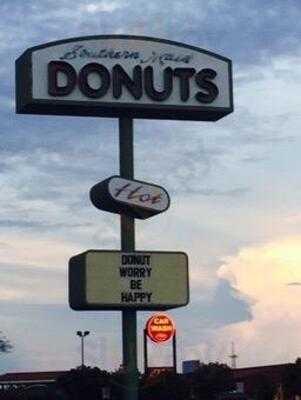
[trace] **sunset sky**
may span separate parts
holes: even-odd
[[[135,178],[163,185],[170,194],[171,206],[167,212],[136,224],[138,250],[184,251],[189,255],[191,300],[189,306],[168,312],[177,324],[179,368],[181,360],[196,359],[229,363],[232,341],[238,356],[237,364],[241,367],[291,362],[301,355],[301,157],[301,43],[301,5],[299,0],[231,0],[164,0],[76,0],[1,0],[0,5],[0,184],[0,330],[15,345],[12,353],[0,356],[0,372],[66,369],[80,365],[80,342],[75,333],[79,330],[90,330],[91,334],[86,340],[86,362],[113,371],[121,362],[121,318],[119,312],[75,312],[69,308],[67,294],[67,269],[69,257],[89,249],[120,249],[119,216],[98,211],[89,201],[89,190],[96,183],[118,173],[118,119],[15,115],[15,79],[14,62],[27,48],[51,41],[80,36],[110,34],[142,35],[178,41],[215,52],[231,59],[233,63],[235,112],[215,123],[197,122],[135,120]],[[167,345],[159,348],[151,345],[150,363],[154,366],[171,364],[171,349]],[[139,312],[138,320],[139,367],[142,367],[142,330],[150,313]]]

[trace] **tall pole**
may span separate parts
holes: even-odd
[[[143,339],[144,345],[144,374],[146,375],[148,372],[148,359],[147,342],[147,336],[146,329],[144,329],[144,341]]]
[[[173,363],[174,373],[177,373],[177,354],[176,337],[176,330],[175,330],[172,341],[173,355]]]
[[[82,369],[84,366],[84,337],[82,334],[81,339],[81,359]]]
[[[229,357],[231,360],[231,367],[232,369],[236,369],[237,366],[236,361],[238,357],[238,356],[235,352],[234,346],[234,342],[232,342],[231,345],[231,353]]]
[[[126,309],[122,311],[122,332],[123,354],[123,364],[125,371],[125,377],[124,400],[138,400],[138,381],[137,358],[137,319],[136,310]],[[133,131],[133,119],[129,118],[119,118],[119,133],[120,155],[120,177],[131,180],[134,179],[134,166]],[[135,252],[135,222],[134,218],[121,214],[121,252]]]
[[[89,335],[90,332],[88,331],[77,331],[77,335],[81,338],[81,368],[85,367],[84,366],[84,338],[88,335]]]

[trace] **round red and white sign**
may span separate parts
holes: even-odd
[[[146,328],[146,332],[149,338],[156,343],[166,342],[174,336],[175,332],[175,325],[171,318],[165,314],[155,314],[147,321]]]

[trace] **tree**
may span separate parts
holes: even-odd
[[[253,376],[252,383],[252,390],[250,391],[251,397],[255,399],[256,400],[273,400],[275,397],[279,385],[276,384],[275,381],[266,375],[260,374]]]
[[[146,376],[143,377],[140,383],[140,400],[187,400],[191,399],[198,400],[216,400],[220,394],[236,389],[231,369],[227,365],[216,363],[211,363],[209,364],[203,364],[196,370],[192,373],[183,375],[170,372],[163,373],[151,380]]]
[[[141,379],[140,386],[140,394],[139,399],[142,400],[187,400],[189,395],[189,388],[184,376],[173,372],[167,372],[159,374],[155,379],[149,381],[146,375]]]
[[[5,336],[3,336],[1,330],[0,332],[0,353],[7,353],[11,351],[13,347]]]
[[[208,364],[201,364],[193,373],[189,374],[188,379],[190,383],[190,397],[199,400],[214,400],[221,394],[235,389],[235,384],[233,376],[232,371],[226,364],[212,363]]]
[[[285,369],[282,376],[282,389],[285,396],[286,397],[290,398],[295,396],[296,395],[301,395],[301,358],[297,358],[296,362],[293,364],[288,364]]]
[[[122,399],[124,395],[125,376],[123,371],[121,370],[116,370],[118,371],[111,372],[110,377],[110,385],[109,383],[111,393],[110,394],[112,399]]]
[[[76,369],[72,369],[65,374],[59,377],[56,382],[55,388],[55,392],[58,398],[62,398],[68,400],[97,400],[102,399],[102,388],[109,385],[109,373],[105,371],[101,371],[99,368],[95,367],[94,368],[88,367],[80,367]]]

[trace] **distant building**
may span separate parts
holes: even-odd
[[[200,367],[200,361],[198,360],[187,360],[182,362],[182,368],[183,374],[186,374],[191,373],[196,370],[196,369]]]
[[[35,385],[44,385],[48,386],[54,383],[58,377],[66,373],[68,371],[50,371],[46,372],[25,372],[7,373],[0,376],[0,390],[11,388],[24,387]]]
[[[271,382],[277,386],[281,386],[281,382],[283,373],[289,364],[278,364],[276,365],[272,365],[255,367],[239,368],[233,370],[233,375],[238,389],[242,393],[249,395],[254,387],[257,383],[257,377],[264,377],[268,378],[270,382]]]
[[[266,379],[278,388],[278,392],[275,397],[280,400],[283,399],[281,392],[282,377],[285,370],[291,364],[287,363],[288,364],[281,364],[262,366],[232,369],[233,376],[236,384],[236,388],[234,391],[226,393],[220,396],[220,400],[247,400],[252,399],[255,390],[258,384],[258,381]],[[200,366],[200,360],[188,360],[182,362],[183,374],[191,373]]]
[[[280,364],[264,366],[241,368],[233,369],[233,374],[236,384],[236,390],[234,395],[239,396],[243,396],[247,399],[252,398],[252,393],[254,393],[254,390],[258,384],[258,380],[266,379],[278,388],[278,392],[274,398],[283,399],[283,395],[281,389],[282,377],[285,370],[291,363],[286,364]],[[224,400],[232,400],[235,398],[232,393],[228,395],[226,397],[225,395]]]

